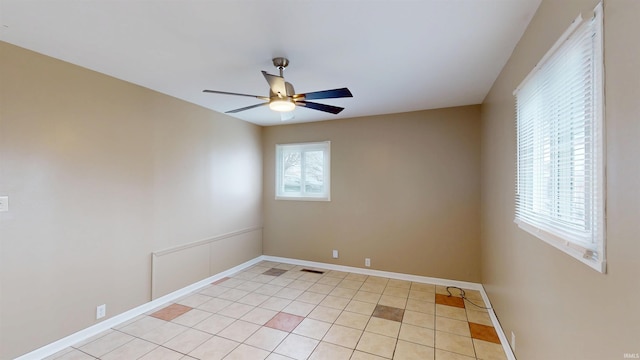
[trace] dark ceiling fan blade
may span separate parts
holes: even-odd
[[[293,96],[294,99],[299,98],[303,98],[306,100],[324,99],[333,98],[338,98],[353,97],[352,93],[350,92],[348,88],[338,88],[340,89],[335,89],[320,91],[313,92],[301,94],[297,94]]]
[[[220,91],[212,90],[208,90],[206,89],[202,91],[206,93],[211,93],[228,95],[232,95],[249,97],[256,98],[269,101],[269,97],[254,95],[237,93]]]
[[[295,101],[295,104],[301,106],[316,110],[317,110],[334,114],[337,114],[341,112],[345,108],[335,106],[305,101]]]
[[[241,108],[228,111],[224,112],[227,113],[235,113],[247,110],[254,108],[261,107],[259,106],[264,106],[270,104],[267,102],[263,103],[262,103],[249,106]]]
[[[265,78],[269,84],[271,91],[275,94],[280,94],[283,96],[287,96],[285,81],[283,77],[269,74],[265,71],[262,71],[262,73]]]

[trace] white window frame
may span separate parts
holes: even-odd
[[[604,88],[603,31],[603,10],[601,2],[595,9],[593,18],[584,21],[580,15],[564,33],[514,92],[516,98],[517,128],[517,151],[516,212],[514,222],[522,229],[602,273],[606,273],[605,239]],[[553,81],[560,77],[552,75],[566,70],[560,66],[566,58],[565,65],[578,56],[583,70],[588,68],[575,79],[592,85],[580,87],[586,90],[579,96],[563,102],[558,99],[567,99],[573,82],[567,81]],[[576,54],[578,39],[591,46],[587,52]],[[572,127],[568,131],[569,125],[577,124],[585,118],[585,127]],[[549,95],[550,82],[557,93]],[[569,114],[565,109],[581,109]],[[576,117],[573,113],[586,113],[581,117]],[[559,112],[568,117],[558,116]]]
[[[275,200],[281,200],[318,201],[330,201],[330,141],[324,141],[320,142],[297,143],[285,144],[276,144],[276,163]],[[305,192],[305,169],[304,156],[301,156],[302,161],[301,168],[301,181],[300,192],[284,192],[284,174],[285,170],[283,156],[286,151],[294,151],[302,153],[313,151],[323,151],[323,187],[324,191],[320,193],[315,193]]]

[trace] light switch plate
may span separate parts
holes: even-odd
[[[9,200],[8,196],[0,196],[0,212],[7,212],[9,209]]]

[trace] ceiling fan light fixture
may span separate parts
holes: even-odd
[[[281,112],[289,112],[294,110],[295,108],[295,104],[293,101],[289,100],[273,100],[269,102],[269,108],[274,111]]]

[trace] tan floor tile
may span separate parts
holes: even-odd
[[[269,352],[267,351],[243,344],[241,344],[228,355],[223,359],[228,360],[261,360],[265,359],[269,356]]]
[[[354,350],[325,342],[320,342],[309,358],[309,360],[349,360]]]
[[[490,326],[494,326],[489,315],[488,312],[484,311],[476,311],[470,308],[466,308],[466,314],[469,322]]]
[[[353,280],[349,280],[348,277],[347,278],[340,282],[337,286],[337,287],[350,289],[359,290],[362,285],[363,285],[364,281]]]
[[[272,351],[287,337],[288,333],[283,331],[266,327],[261,327],[245,341],[245,344],[253,346],[268,351]]]
[[[460,354],[473,357],[475,356],[474,347],[471,338],[453,334],[444,332],[436,331],[435,334],[435,348]]]
[[[189,327],[191,327],[211,316],[212,316],[212,313],[204,311],[197,309],[193,309],[180,316],[172,320],[172,322]]]
[[[258,325],[247,322],[241,320],[237,320],[237,321],[228,326],[217,334],[218,336],[235,341],[240,342],[244,341],[256,331],[261,327]]]
[[[293,333],[311,338],[313,339],[320,340],[322,339],[330,328],[332,324],[325,322],[309,318],[306,318],[292,331]]]
[[[236,287],[236,289],[251,292],[256,290],[264,285],[264,283],[257,282],[253,281],[246,281],[246,282]]]
[[[307,281],[299,279],[297,279],[288,285],[287,287],[290,288],[306,291],[307,290],[312,286],[314,285],[314,282]]]
[[[368,322],[369,322],[370,316],[351,312],[347,311],[343,311],[335,322],[335,324],[362,330],[366,327]]]
[[[387,284],[388,287],[394,287],[401,288],[410,289],[412,283],[410,281],[394,279],[390,279]]]
[[[489,342],[500,344],[500,340],[494,327],[492,326],[488,326],[480,324],[472,323],[468,323],[471,335],[472,338],[482,340]]]
[[[168,306],[151,314],[150,316],[166,321],[170,321],[183,314],[191,310],[193,308],[191,307],[178,304],[172,304]]]
[[[411,290],[420,291],[424,292],[435,293],[435,285],[433,284],[415,282],[411,282]]]
[[[484,300],[480,291],[476,290],[473,290],[465,289],[465,297],[479,304],[480,305],[484,305]]]
[[[140,358],[154,349],[159,345],[137,338],[121,346],[101,357],[101,359],[108,360],[115,360],[136,359]]]
[[[436,304],[436,316],[442,316],[458,320],[467,321],[466,312],[464,308],[453,307],[446,305]]]
[[[374,317],[400,322],[403,320],[405,310],[400,308],[393,307],[382,305],[377,305],[374,309],[372,316]]]
[[[469,327],[469,323],[465,321],[452,319],[444,317],[437,316],[435,322],[435,329],[437,330],[464,336],[471,337],[471,333]]]
[[[136,321],[129,324],[123,327],[119,328],[119,331],[123,332],[136,337],[139,337],[148,332],[166,323],[166,321],[162,320],[149,316],[144,316]]]
[[[438,304],[451,306],[460,308],[464,308],[465,307],[464,300],[460,297],[443,295],[441,294],[435,294],[435,303]]]
[[[319,305],[326,307],[334,308],[337,309],[342,310],[347,306],[350,301],[350,299],[342,297],[339,297],[328,295]]]
[[[213,284],[231,288],[234,288],[244,283],[245,281],[246,280],[231,278],[225,278],[227,279],[222,279],[211,284]]]
[[[307,317],[318,320],[330,323],[336,322],[335,321],[341,313],[341,310],[322,306],[317,306]]]
[[[426,301],[431,303],[435,303],[435,298],[436,294],[431,292],[427,292],[415,290],[412,289],[409,293],[408,297],[410,298],[408,299],[414,299],[422,301]]]
[[[178,304],[187,306],[193,308],[197,307],[202,304],[212,299],[210,298],[212,297],[196,293],[187,296],[175,302]]]
[[[327,276],[326,276],[316,282],[319,284],[328,285],[334,287],[342,281],[342,278],[333,277]]]
[[[232,301],[236,301],[249,294],[249,292],[247,291],[236,289],[230,289],[230,290],[218,296],[219,299],[222,299]]]
[[[150,341],[157,344],[162,344],[174,337],[185,331],[190,328],[181,325],[169,322],[166,323],[140,336],[142,339]]]
[[[394,359],[403,360],[427,360],[434,359],[434,348],[410,342],[407,342],[402,340],[398,340],[395,351],[394,355]]]
[[[222,359],[240,344],[240,343],[227,339],[216,336],[214,336],[202,344],[189,353],[189,355],[198,359],[217,360]]]
[[[365,329],[365,332],[369,332],[391,337],[397,338],[399,333],[401,323],[399,322],[375,317],[371,317]]]
[[[373,276],[368,276],[366,280],[365,279],[365,283],[370,283],[383,284],[386,286],[390,279],[385,277]]]
[[[473,339],[473,343],[475,348],[477,358],[484,360],[503,360],[507,359],[506,355],[502,346],[499,344],[494,343],[476,339]]]
[[[291,314],[283,313],[285,312],[281,312],[274,316],[271,320],[265,324],[265,326],[284,331],[289,332],[293,331],[304,319],[304,317]]]
[[[255,308],[243,316],[241,319],[242,320],[253,323],[259,325],[264,325],[275,316],[279,313],[276,311],[261,308],[257,307],[259,308]]]
[[[386,295],[398,297],[407,298],[409,294],[409,289],[407,288],[402,288],[392,287],[388,285],[387,286],[383,292],[383,295]]]
[[[323,294],[306,291],[297,298],[295,300],[317,305],[318,304],[327,296]]]
[[[235,322],[235,319],[217,314],[213,314],[212,316],[197,324],[193,328],[212,334],[216,334],[221,331],[228,326]]]
[[[402,322],[407,324],[424,327],[433,329],[435,326],[435,316],[431,314],[422,313],[408,310],[404,314],[403,320]]]
[[[138,359],[141,360],[177,360],[182,359],[184,355],[175,351],[160,346]]]
[[[326,273],[325,272],[326,277],[333,277],[341,279],[344,279],[347,275],[348,277],[349,273],[335,270],[331,270]]]
[[[119,332],[120,331],[113,331],[105,336],[101,337],[96,340],[85,345],[80,347],[79,350],[96,357],[100,357],[133,340],[134,338],[133,336]]]
[[[264,302],[258,307],[263,308],[270,310],[277,311],[281,311],[292,302],[292,300],[276,297],[271,297]]]
[[[345,347],[352,349],[356,346],[363,332],[363,331],[338,325],[333,325],[329,330],[323,339],[324,341]]]
[[[359,291],[365,291],[374,293],[378,294],[382,294],[382,293],[386,287],[386,284],[382,283],[369,283],[365,282],[360,288]]]
[[[300,296],[304,291],[303,290],[293,289],[285,287],[277,293],[274,296],[291,300],[293,300]]]
[[[435,349],[435,360],[476,360],[476,358],[474,357],[470,357],[455,353],[439,349]]]
[[[333,296],[346,298],[351,299],[354,297],[358,290],[341,287],[336,287],[329,295]]]
[[[345,308],[344,310],[346,311],[358,313],[360,314],[369,316],[373,314],[374,309],[376,308],[376,304],[364,302],[356,300],[353,300],[349,302],[349,303]]]
[[[318,281],[325,276],[322,274],[318,274],[307,272],[305,272],[299,279],[310,282],[314,283]],[[317,270],[319,271],[323,271],[324,273],[324,270]]]
[[[351,360],[382,360],[386,359],[386,358],[375,355],[360,351],[356,350],[355,350],[351,358]]]
[[[377,304],[381,296],[381,291],[380,293],[376,293],[365,291],[358,291],[354,296],[352,300],[355,300]]]
[[[391,296],[387,295],[382,295],[379,300],[377,304],[382,305],[393,307],[404,309],[406,308],[407,298]]]
[[[391,359],[390,358],[393,356],[397,340],[398,339],[368,332],[364,332],[357,345],[355,349],[365,352]]]
[[[328,295],[335,287],[333,286],[316,283],[307,290],[309,291],[325,295]]]
[[[211,285],[199,291],[200,294],[212,297],[216,297],[229,290],[229,288],[217,285]]]
[[[218,314],[229,317],[238,319],[240,318],[256,307],[236,302],[226,307],[218,312]]]
[[[363,282],[367,280],[368,279],[368,275],[355,273],[348,273],[348,275],[344,278],[347,280],[359,281]]]
[[[285,313],[306,317],[316,306],[316,305],[296,300],[291,303],[281,311]]]
[[[435,304],[434,302],[430,302],[418,300],[410,298],[407,301],[406,310],[408,310],[420,312],[430,314],[435,314]]]
[[[219,311],[232,304],[234,303],[230,300],[226,300],[218,298],[214,298],[209,301],[202,304],[198,307],[198,309],[209,312],[214,313],[218,312]]]
[[[163,346],[182,353],[186,354],[192,351],[206,341],[210,339],[213,335],[205,332],[193,329],[189,329],[184,332],[178,335],[167,342],[163,344]]]
[[[320,341],[294,334],[290,334],[281,344],[274,350],[275,353],[290,357],[294,359],[301,360],[307,359],[311,354],[316,347]]]
[[[251,293],[238,300],[239,303],[242,303],[248,305],[254,306],[258,306],[270,298],[270,296],[262,294],[255,293]]]
[[[407,341],[427,346],[434,347],[434,339],[435,335],[434,330],[423,327],[407,324],[402,324],[398,338]]]

